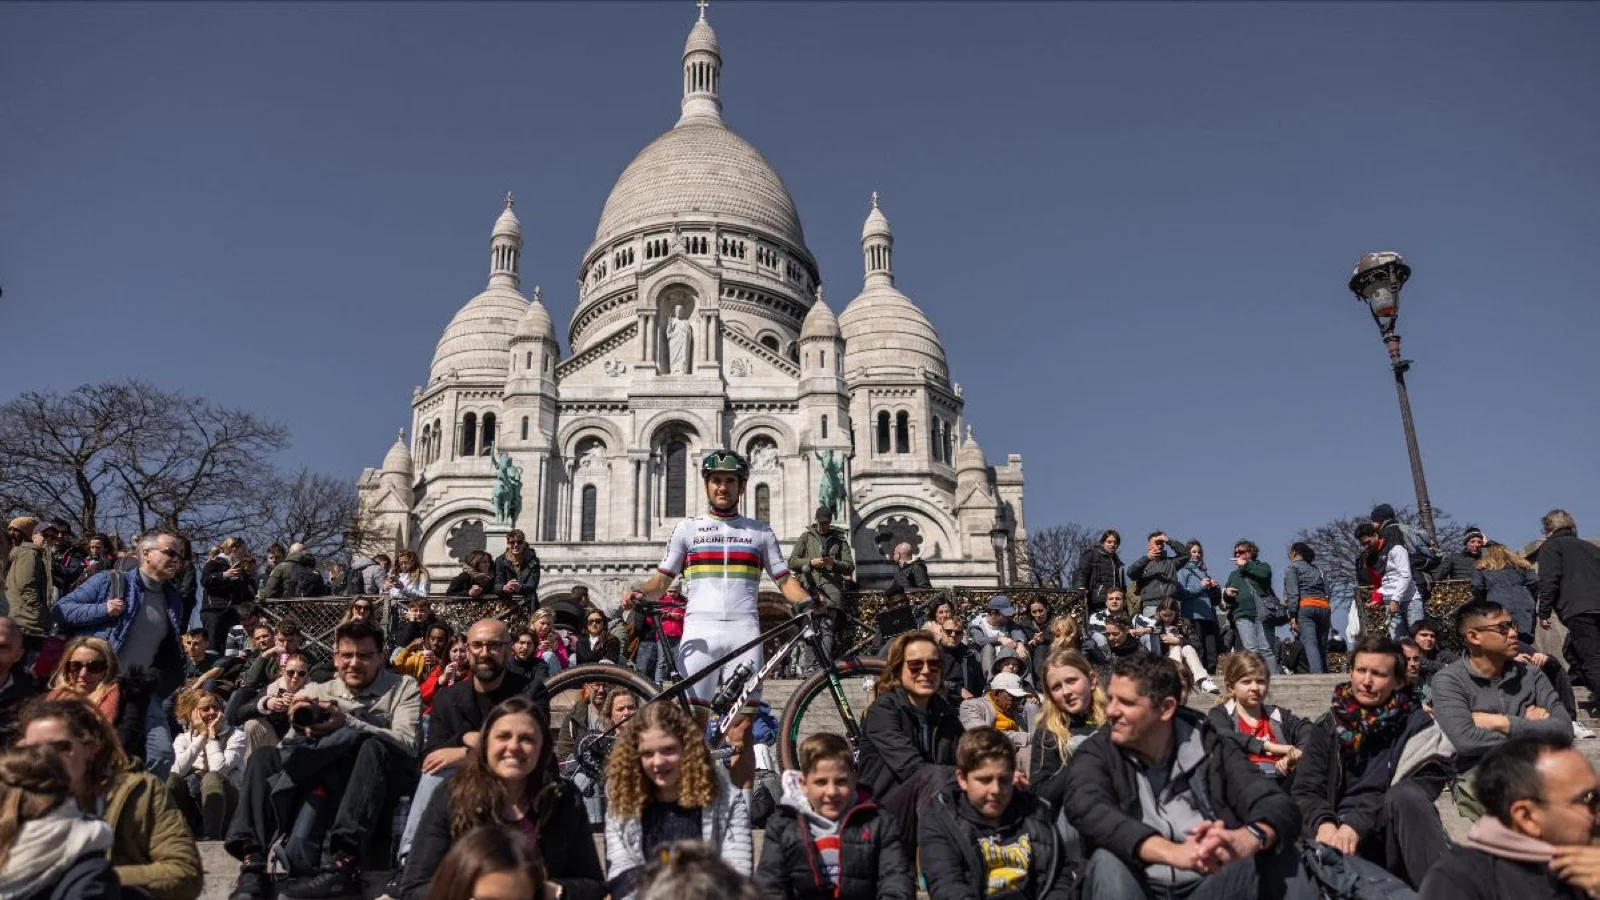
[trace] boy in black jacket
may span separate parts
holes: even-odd
[[[849,742],[836,734],[818,733],[804,740],[799,749],[800,771],[783,773],[784,792],[777,809],[768,820],[756,881],[764,896],[801,900],[913,900],[916,894],[910,862],[904,855],[899,826],[859,789]]]
[[[1005,734],[993,728],[979,728],[965,733],[957,744],[955,778],[922,809],[918,829],[920,864],[932,900],[1066,900],[1074,895],[1075,874],[1065,858],[1062,843],[1054,827],[1055,814],[1049,804],[1016,787],[1016,748]]]

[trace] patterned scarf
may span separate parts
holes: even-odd
[[[1385,706],[1370,709],[1360,705],[1355,696],[1351,684],[1347,682],[1337,686],[1334,690],[1331,707],[1336,733],[1345,753],[1352,756],[1359,755],[1370,742],[1384,742],[1397,736],[1404,728],[1416,707],[1416,694],[1409,688],[1398,689]]]

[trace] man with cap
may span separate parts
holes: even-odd
[[[963,701],[960,705],[958,715],[962,728],[967,731],[986,727],[998,729],[1019,748],[1027,746],[1030,738],[1027,724],[1034,718],[1029,713],[1027,700],[1031,696],[1015,673],[1003,671],[993,677],[986,695]]]
[[[24,516],[11,520],[7,529],[11,547],[5,581],[5,596],[10,609],[7,613],[22,631],[29,665],[41,649],[46,635],[50,581],[47,549],[33,540],[38,524],[36,519]]]
[[[1486,540],[1484,532],[1473,524],[1467,528],[1464,535],[1463,551],[1447,553],[1441,562],[1434,576],[1435,581],[1472,580]]]
[[[828,609],[818,611],[814,617],[821,642],[825,650],[832,652],[834,636],[832,611],[839,608],[846,580],[854,573],[854,557],[846,531],[833,527],[833,512],[828,506],[818,506],[813,526],[805,530],[795,544],[787,560],[791,572],[797,573],[802,583],[814,597],[825,602]],[[804,672],[821,667],[823,660],[812,660],[810,646],[802,646],[798,662]]]
[[[1010,621],[1017,611],[1010,598],[1003,594],[997,594],[988,602],[985,615],[975,617],[968,627],[968,640],[979,650],[982,666],[985,671],[992,671],[995,659],[1013,656],[1026,660],[1028,656],[1025,633]]]
[[[37,532],[42,538],[51,565],[51,579],[58,596],[68,593],[80,580],[87,562],[87,554],[73,540],[74,535],[70,524],[59,518],[40,526]]]

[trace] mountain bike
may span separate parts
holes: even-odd
[[[743,666],[719,688],[712,700],[706,738],[716,758],[727,758],[733,752],[722,744],[727,729],[758,688],[802,646],[810,648],[813,658],[827,661],[825,665],[800,683],[786,701],[779,725],[778,756],[784,769],[798,769],[798,746],[804,738],[821,731],[842,734],[854,749],[860,745],[860,718],[873,698],[873,683],[884,668],[884,660],[858,655],[867,648],[877,646],[877,630],[847,615],[865,636],[836,660],[824,652],[813,616],[813,603],[801,604],[796,615],[713,662],[689,677],[679,677],[675,660],[668,657],[669,682],[662,686],[623,666],[600,663],[580,665],[550,677],[544,687],[550,699],[553,728],[567,715],[591,715],[585,705],[615,690],[629,691],[639,699],[640,709],[651,703],[676,702],[692,713],[690,689],[706,679],[719,677],[723,667],[749,650],[788,633],[782,646],[768,657],[758,672]],[[592,731],[556,760],[565,776],[583,775],[593,791],[603,784],[605,761],[619,725],[600,724],[605,731]],[[659,647],[667,647],[660,626],[663,604],[641,601],[635,605],[648,617]]]

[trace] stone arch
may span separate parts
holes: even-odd
[[[656,413],[637,428],[641,445],[654,449],[656,443],[661,439],[663,432],[675,424],[682,425],[695,439],[703,444],[707,440],[706,435],[716,434],[712,423],[703,421],[696,415],[690,411],[669,409]]]
[[[922,558],[947,558],[957,550],[947,516],[931,504],[917,497],[902,495],[871,501],[857,510],[857,523],[852,534],[852,544],[859,559],[870,560],[879,558],[888,559],[887,548],[881,551],[877,540],[879,526],[891,518],[904,518],[916,526],[921,539],[918,551]]]
[[[773,439],[777,446],[780,454],[791,455],[798,452],[798,441],[789,425],[776,417],[765,415],[757,415],[740,421],[734,428],[731,436],[733,445],[742,453],[752,439],[763,434]]]
[[[561,428],[556,443],[564,459],[573,459],[580,440],[592,436],[599,437],[606,445],[608,449],[617,452],[622,452],[628,447],[628,443],[619,427],[609,420],[600,418],[581,418],[565,424]]]

